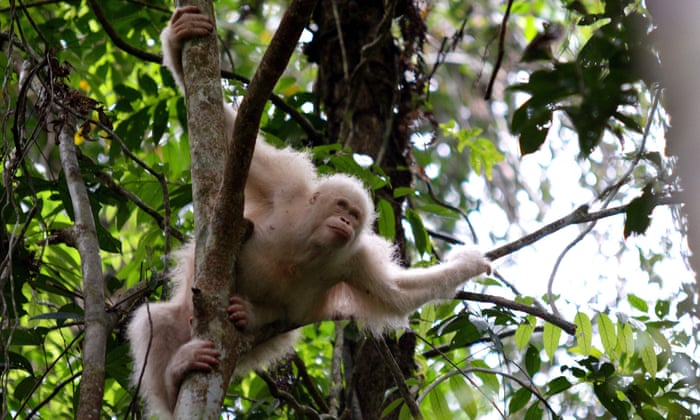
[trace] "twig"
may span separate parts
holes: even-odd
[[[88,0],[88,3],[98,21],[109,37],[116,46],[127,53],[143,60],[158,63],[162,63],[162,58],[161,56],[144,51],[130,45],[121,37],[111,25],[106,17],[97,0]]]
[[[556,418],[556,413],[550,405],[547,400],[536,387],[535,385],[509,373],[486,368],[473,367],[469,368],[457,368],[457,370],[450,372],[443,376],[437,379],[426,388],[417,401],[422,401],[428,394],[433,389],[442,382],[447,379],[458,374],[465,376],[470,373],[484,373],[502,376],[516,382],[524,388],[528,389]]]
[[[411,415],[415,419],[423,419],[423,417],[416,401],[409,390],[404,376],[398,364],[394,358],[390,350],[383,337],[376,337],[371,334],[368,339],[373,341],[386,366],[389,370],[393,378],[399,392]]]
[[[338,35],[339,46],[341,54],[344,79],[345,83],[349,81],[349,73],[348,62],[347,57],[342,28],[336,0],[331,0],[331,4],[336,28]]]
[[[296,400],[296,398],[291,394],[280,389],[276,385],[274,380],[267,372],[260,370],[256,370],[256,373],[265,381],[272,396],[280,400],[284,401],[305,418],[316,419],[322,419],[318,412],[308,405],[302,404]]]
[[[600,197],[605,197],[602,207],[606,208],[629,177],[637,166],[641,159],[646,149],[646,143],[648,138],[653,117],[658,107],[660,95],[659,88],[655,93],[652,106],[650,110],[647,122],[639,149],[634,159],[628,169],[616,183],[601,193]],[[553,283],[561,263],[570,250],[572,249],[591,232],[597,223],[597,219],[592,222],[570,243],[560,253],[550,274],[547,289],[547,296],[548,302],[554,314],[560,316],[553,294]]]
[[[426,187],[429,195],[434,202],[438,205],[445,208],[453,211],[459,214],[464,220],[466,222],[471,234],[473,243],[478,245],[478,238],[475,230],[471,222],[467,213],[461,209],[455,206],[453,206],[436,196],[433,189],[432,185],[429,179],[425,176],[419,175],[419,177],[423,180]]]
[[[494,64],[494,68],[485,93],[485,100],[490,100],[492,93],[494,83],[501,66],[505,51],[505,37],[507,29],[507,24],[513,3],[513,0],[509,0],[506,9],[500,28],[498,51],[496,63]]]
[[[340,405],[340,397],[342,390],[342,371],[341,367],[342,363],[342,356],[344,345],[344,332],[342,324],[340,321],[334,321],[335,337],[333,348],[331,363],[331,380],[329,388],[329,409],[327,412],[331,415],[337,417],[339,413]]]
[[[306,365],[295,351],[291,357],[292,361],[297,368],[298,372],[297,376],[301,381],[314,401],[322,412],[328,412],[329,408],[328,404],[318,390],[308,372]]]

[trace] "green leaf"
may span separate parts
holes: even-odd
[[[553,361],[555,352],[558,347],[562,329],[548,322],[545,322],[543,332],[543,345],[546,353],[550,361]]]
[[[5,354],[0,351],[0,365],[3,369],[12,370],[22,370],[27,372],[32,375],[34,375],[32,364],[29,360],[22,355],[15,352],[10,351]],[[7,359],[4,358],[7,356]]]
[[[670,309],[670,302],[666,300],[660,300],[656,302],[655,309],[654,311],[657,317],[661,319],[665,318],[669,313]]]
[[[562,392],[570,388],[572,384],[566,377],[561,376],[554,379],[547,384],[547,388],[546,393],[547,396],[551,396]]]
[[[616,388],[608,381],[594,384],[594,391],[599,400],[610,413],[618,419],[627,420],[629,417],[627,407],[617,396]]]
[[[41,378],[37,377],[30,376],[23,379],[16,384],[14,390],[13,397],[18,401],[22,401],[31,395],[32,392],[36,391],[36,387],[40,384]]]
[[[475,418],[478,413],[477,401],[474,397],[472,387],[467,383],[463,377],[459,376],[451,376],[448,381],[452,393],[459,404],[462,411],[468,414],[470,418]]]
[[[529,389],[523,387],[517,390],[512,396],[509,402],[508,410],[510,415],[512,415],[524,407],[530,400],[532,395]]]
[[[519,135],[519,143],[522,156],[536,152],[544,142],[551,126],[552,112],[547,106],[535,106],[531,99],[519,107],[513,114],[511,125],[511,130],[514,134]]]
[[[534,345],[529,345],[525,355],[525,365],[528,375],[533,376],[539,371],[541,365],[541,361],[538,349]]]
[[[649,308],[647,302],[641,298],[631,293],[629,293],[627,297],[627,299],[631,306],[636,309],[642,312],[648,312]]]
[[[500,385],[498,375],[488,372],[476,371],[478,372],[473,373],[483,382],[484,388],[490,391],[495,392],[499,391]],[[472,366],[490,370],[491,368],[487,363],[482,360],[474,359],[471,364]]]
[[[576,338],[577,344],[580,349],[582,354],[586,356],[590,354],[592,349],[592,325],[589,317],[584,313],[578,312],[574,318],[574,322],[577,326],[576,333]]]
[[[380,235],[389,241],[393,241],[395,237],[395,217],[393,208],[389,202],[384,199],[380,199],[377,204],[377,214],[378,212],[377,228]]]
[[[659,329],[650,327],[651,326],[647,325],[647,331],[651,338],[662,348],[664,352],[671,352],[671,346],[668,340],[662,333]]]
[[[159,143],[167,127],[169,119],[169,116],[167,108],[167,100],[163,100],[158,102],[153,111],[152,138],[152,143],[155,145]]]
[[[604,350],[612,360],[616,360],[619,356],[618,338],[614,324],[610,318],[604,313],[600,313],[598,317],[598,327]]]
[[[634,354],[634,339],[632,327],[629,323],[618,322],[618,344],[621,354]]]
[[[532,334],[535,328],[535,320],[533,316],[527,316],[525,322],[521,323],[516,330],[515,335],[515,340],[517,350],[522,350],[528,344]]]
[[[386,417],[394,411],[397,407],[405,405],[404,404],[403,400],[404,399],[398,398],[389,403],[382,411],[381,416],[382,418]]]
[[[543,418],[544,410],[539,406],[539,402],[536,402],[528,409],[524,418],[524,420],[540,420]]]
[[[655,377],[657,372],[657,363],[656,354],[653,341],[650,335],[644,331],[637,331],[637,339],[636,343],[638,352],[642,360],[642,363],[646,371],[653,377]]]
[[[424,226],[421,218],[418,213],[413,210],[409,208],[406,212],[405,216],[411,227],[411,230],[413,234],[417,250],[422,253],[429,253],[431,249],[430,244],[430,240],[427,232]]]
[[[442,418],[446,419],[451,417],[450,411],[448,406],[446,400],[444,393],[440,391],[440,387],[436,387],[428,394],[431,410],[431,415],[435,416],[435,418]]]

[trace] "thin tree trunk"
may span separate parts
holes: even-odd
[[[74,141],[73,118],[68,118],[62,125],[59,135],[59,145],[60,159],[66,179],[73,208],[75,223],[73,230],[81,260],[83,284],[85,320],[85,336],[83,348],[83,368],[76,419],[100,419],[104,388],[106,342],[110,328],[105,311],[105,293],[100,252],[95,222],[86,187],[78,163]]]

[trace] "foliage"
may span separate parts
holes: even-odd
[[[658,74],[653,68],[657,61],[648,47],[651,41],[647,31],[651,24],[649,18],[636,8],[628,13],[623,12],[629,1],[620,2],[610,1],[604,11],[598,14],[586,14],[580,18],[579,25],[595,26],[593,33],[571,62],[553,62],[551,68],[539,70],[531,74],[528,82],[515,85],[510,88],[528,93],[531,97],[512,114],[511,131],[519,135],[521,154],[533,153],[540,148],[553,125],[554,111],[563,111],[577,133],[581,155],[588,156],[600,142],[606,128],[619,135],[624,129],[642,131],[637,119],[625,114],[624,107],[636,104],[641,89],[635,83],[642,81],[651,84],[651,75]]]
[[[485,102],[478,91],[497,57],[496,45],[505,3],[485,0],[475,2],[436,2],[424,15],[430,36],[422,54],[412,58],[430,70],[429,92],[412,128],[414,186],[393,189],[393,197],[408,199],[399,213],[378,193],[378,230],[386,238],[396,238],[396,219],[406,225],[414,264],[433,264],[448,243],[479,239],[482,247],[506,244],[583,204],[597,205],[604,213],[612,202],[626,218],[597,226],[578,247],[595,250],[581,257],[586,267],[551,273],[562,295],[553,294],[546,281],[551,260],[583,230],[533,246],[499,262],[499,274],[473,282],[469,289],[501,296],[530,308],[544,308],[557,320],[576,324],[573,338],[550,320],[499,304],[454,301],[426,306],[410,321],[420,340],[417,350],[418,375],[406,379],[422,412],[452,418],[549,418],[553,417],[690,418],[700,415],[700,364],[692,314],[693,292],[681,257],[685,219],[658,207],[671,202],[678,187],[672,160],[645,146],[643,125],[649,120],[659,138],[666,118],[651,105],[657,64],[650,18],[639,2],[614,0],[604,2],[548,1],[514,3],[503,44],[505,56],[492,102]],[[2,418],[74,417],[81,383],[84,309],[81,259],[75,247],[74,212],[51,126],[64,114],[50,105],[61,93],[87,104],[75,127],[80,165],[97,225],[111,327],[107,347],[102,417],[124,418],[133,411],[133,390],[128,381],[130,365],[123,329],[130,311],[143,300],[167,296],[168,253],[192,232],[192,199],[185,106],[171,76],[158,64],[158,35],[169,19],[172,3],[164,0],[92,2],[75,0],[60,2],[13,2],[0,8],[2,144],[2,182],[0,186],[0,325],[2,337],[0,398]],[[323,414],[337,385],[328,373],[334,357],[333,339],[340,329],[349,337],[363,337],[353,325],[325,323],[305,327],[294,357],[275,369],[271,381],[253,373],[231,385],[225,409],[240,418],[302,418],[301,406]],[[236,74],[250,78],[287,2],[215,1],[221,39],[225,41],[224,68],[233,61]],[[300,50],[275,94],[322,134],[325,115],[316,108],[315,70]],[[316,147],[312,152],[322,174],[340,170],[357,175],[376,192],[393,184],[377,163],[367,164],[339,144]],[[552,51],[555,60],[523,63],[517,61],[543,21],[559,21],[570,30],[561,46]],[[267,139],[305,147],[308,134],[284,108],[270,104],[261,126]],[[406,405],[391,387],[384,414],[408,417]],[[246,87],[242,79],[226,81],[226,96],[235,101]],[[123,44],[108,36],[101,14]],[[566,142],[577,138],[577,160]],[[556,171],[570,168],[573,178]]]

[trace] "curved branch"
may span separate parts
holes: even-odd
[[[157,212],[145,204],[138,196],[118,185],[110,175],[100,171],[96,173],[97,177],[110,189],[124,196],[152,217],[164,231],[165,235],[165,250],[168,255],[170,248],[170,236],[173,236],[182,242],[186,240],[185,235],[170,224],[171,218],[171,209],[166,177],[161,173],[151,167],[133,153],[131,151],[123,140],[108,126],[99,120],[85,118],[85,120],[95,125],[107,133],[109,139],[117,142],[122,152],[135,163],[156,179],[160,186],[163,197],[164,215],[162,216]],[[78,118],[84,118],[84,116],[76,110],[66,104],[61,104],[65,110]]]
[[[623,185],[631,175],[641,160],[646,150],[646,144],[650,131],[651,125],[653,121],[653,116],[658,108],[660,96],[660,91],[657,87],[643,135],[641,144],[637,153],[630,166],[615,184],[605,190],[598,198],[606,197],[603,201],[602,207],[606,208]],[[554,314],[560,315],[554,298],[553,289],[554,280],[561,264],[565,256],[593,230],[597,223],[597,219],[592,222],[571,242],[564,248],[557,258],[547,283],[547,296],[548,302]]]
[[[453,376],[459,374],[466,377],[467,373],[483,373],[503,376],[505,378],[512,380],[530,391],[552,414],[556,415],[556,413],[549,404],[544,395],[537,389],[535,385],[522,379],[515,375],[505,372],[484,368],[473,367],[469,368],[457,368],[457,370],[450,372],[443,376],[437,379],[426,388],[418,400],[420,402],[438,385]]]
[[[589,205],[584,205],[580,206],[571,213],[545,226],[530,234],[524,236],[519,239],[487,252],[485,256],[492,261],[502,257],[534,243],[545,237],[570,225],[585,223],[624,213],[629,209],[630,203],[625,205],[609,208],[594,212],[589,212]],[[674,194],[669,196],[661,196],[655,197],[655,206],[681,204],[684,202],[678,194]]]
[[[378,338],[370,334],[369,338],[375,345],[386,366],[389,370],[399,393],[414,420],[422,420],[423,417],[418,406],[418,401],[413,398],[406,382],[406,380],[397,362],[383,337]]]
[[[562,318],[552,314],[541,308],[528,305],[498,296],[464,291],[460,291],[455,295],[455,299],[459,299],[479,302],[492,303],[502,307],[533,315],[559,327],[570,335],[574,335],[576,331],[576,325],[567,321]]]
[[[509,0],[506,9],[501,25],[499,36],[499,40],[498,51],[497,59],[490,79],[487,87],[484,99],[487,100],[491,99],[492,92],[496,77],[499,70],[501,66],[505,51],[505,38],[507,27],[507,22],[508,22],[513,3],[513,0]]]
[[[490,336],[481,336],[481,337],[468,341],[458,346],[453,346],[449,344],[442,345],[437,347],[433,345],[430,350],[422,351],[421,356],[425,358],[445,357],[445,353],[460,348],[466,348],[476,344],[494,342],[494,337]],[[512,328],[511,330],[505,331],[495,335],[495,338],[499,340],[514,336],[517,330]],[[540,333],[544,330],[543,326],[538,326],[534,328],[533,333]]]
[[[144,51],[132,46],[122,39],[116,31],[111,25],[104,14],[104,12],[100,7],[97,0],[88,0],[88,3],[98,21],[109,37],[116,46],[125,52],[146,61],[157,63],[162,63],[162,58],[161,56]]]
[[[288,392],[281,390],[276,384],[273,378],[265,371],[258,369],[256,372],[258,376],[264,380],[268,387],[272,396],[290,405],[293,409],[306,418],[313,419],[320,419],[322,418],[320,414],[310,406],[300,403],[293,395]]]

